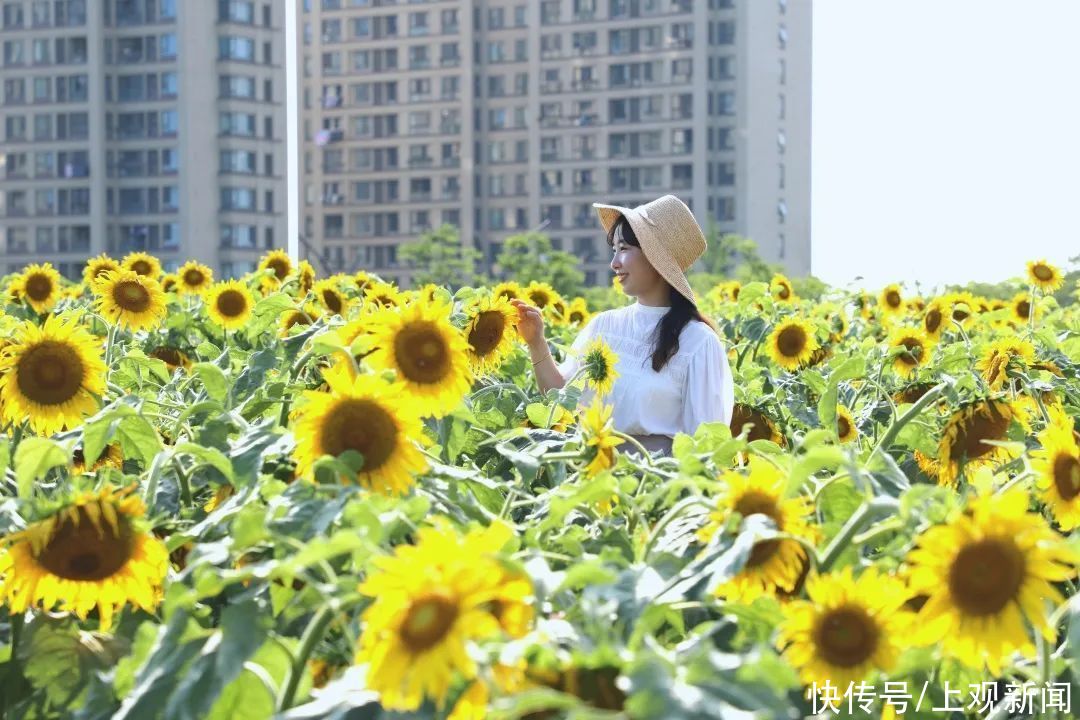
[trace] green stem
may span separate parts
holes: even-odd
[[[177,456],[173,456],[172,462],[177,472],[181,495],[181,499],[184,505],[190,507],[193,503],[189,478],[183,467],[182,463]]]
[[[874,448],[867,460],[868,462],[880,451],[888,451],[902,428],[920,414],[922,410],[940,395],[945,389],[945,383],[940,383],[929,390],[901,417],[892,423],[882,438]]]
[[[642,457],[650,468],[653,466],[652,458],[648,450],[646,450],[635,438],[620,431],[614,431],[614,435],[624,440],[637,447],[641,453]]]
[[[863,503],[851,516],[819,558],[817,564],[818,572],[823,574],[827,572],[860,531],[877,516],[885,512],[895,512],[898,506],[897,501],[891,498],[880,497]]]
[[[337,609],[337,604],[333,602],[320,608],[312,618],[304,632],[299,649],[288,672],[285,685],[278,699],[277,706],[278,712],[283,712],[291,707],[302,676],[305,670],[307,662],[315,647],[336,615]]]

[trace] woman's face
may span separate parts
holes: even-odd
[[[614,273],[620,277],[624,292],[628,295],[636,297],[644,295],[654,295],[666,282],[650,263],[640,248],[626,243],[621,238],[621,233],[616,231],[612,250],[613,254],[610,266]]]

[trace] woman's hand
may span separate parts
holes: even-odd
[[[542,316],[539,309],[519,299],[510,299],[511,304],[517,309],[518,315],[517,327],[520,335],[531,348],[544,342],[544,325]]]

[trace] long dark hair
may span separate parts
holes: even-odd
[[[702,322],[719,335],[715,326],[701,314],[696,305],[674,288],[670,283],[666,283],[668,288],[670,309],[661,319],[656,328],[652,356],[652,368],[658,373],[677,352],[679,348],[679,337],[683,328],[693,320]],[[616,241],[620,240],[626,244],[640,248],[640,244],[632,227],[625,217],[620,217],[608,232],[607,239],[609,246],[613,249]]]

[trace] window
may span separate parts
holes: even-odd
[[[220,172],[225,173],[254,174],[256,170],[255,166],[256,160],[255,152],[234,150],[222,150],[220,153]]]
[[[454,9],[441,11],[441,23],[442,31],[444,34],[455,33],[459,30],[458,10]]]
[[[221,112],[219,116],[219,130],[222,135],[233,135],[249,137],[254,137],[256,130],[256,118],[254,114],[249,113],[227,112]]]
[[[425,45],[418,45],[409,47],[409,65],[410,69],[426,68],[430,66],[430,62],[429,47]]]
[[[161,117],[160,126],[162,135],[167,136],[175,136],[178,132],[178,113],[174,110],[166,110],[161,112]]]
[[[254,24],[254,8],[253,3],[247,0],[220,0],[219,5],[219,20],[225,22],[231,22],[243,24]]]
[[[246,76],[222,75],[219,80],[219,92],[222,97],[249,99],[255,99],[255,78]]]
[[[221,189],[220,197],[221,201],[221,208],[224,210],[233,210],[250,211],[255,209],[255,191],[250,188],[230,188],[226,187]]]
[[[693,180],[693,164],[677,164],[672,166],[672,186],[676,189],[691,189]]]
[[[255,41],[249,38],[237,36],[223,36],[219,38],[219,58],[226,59],[254,62],[255,58]]]
[[[428,19],[428,12],[413,12],[409,14],[409,35],[425,35],[429,32]]]
[[[167,33],[160,36],[159,45],[161,59],[174,59],[177,55],[177,42],[175,33]]]

